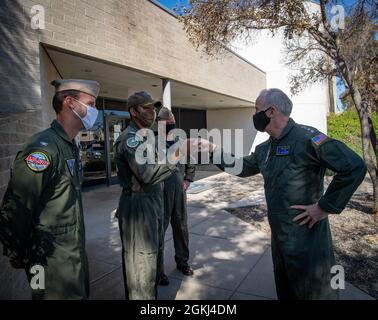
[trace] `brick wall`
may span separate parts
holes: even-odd
[[[43,128],[39,125],[40,121],[40,112],[24,112],[26,113],[12,114],[0,116],[0,195],[2,199],[9,178],[11,165],[17,152],[21,146],[26,140],[29,137],[33,134],[41,130]]]
[[[154,4],[146,0],[18,0],[26,15],[30,16],[30,8],[37,3],[43,5],[46,11],[46,30],[31,31],[30,25],[24,24],[25,32],[37,34],[37,41],[54,46],[140,70],[162,77],[172,79],[218,92],[252,101],[256,98],[257,94],[265,85],[265,74],[239,58],[232,54],[218,59],[209,59],[194,49],[177,19]],[[34,37],[29,43],[33,48],[37,44]]]

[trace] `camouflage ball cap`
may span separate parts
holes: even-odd
[[[143,106],[154,105],[157,101],[152,99],[151,95],[147,92],[145,91],[141,91],[133,94],[127,99],[127,106],[129,110],[132,107],[139,106]]]

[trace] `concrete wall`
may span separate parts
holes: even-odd
[[[228,109],[207,110],[207,127],[209,131],[214,128],[223,129],[243,129],[243,155],[249,155],[251,147],[256,135],[256,131],[253,126],[252,117],[254,112],[254,108],[232,108]],[[227,144],[227,147],[231,149],[234,153],[235,143],[240,143],[240,141],[236,141],[234,133],[233,133],[231,145]]]

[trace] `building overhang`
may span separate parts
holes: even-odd
[[[147,90],[156,99],[161,99],[162,95],[162,76],[151,74],[138,70],[133,69],[107,61],[102,60],[47,45],[43,45],[57,71],[63,78],[74,78],[95,80],[99,82],[101,86],[100,95],[104,97],[126,100],[129,95],[136,91]],[[176,107],[209,110],[207,109],[241,108],[252,108],[255,103],[246,100],[212,91],[171,79],[171,84],[172,106]]]

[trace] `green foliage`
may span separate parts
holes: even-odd
[[[362,147],[361,130],[359,118],[357,112],[353,110],[349,110],[339,114],[330,114],[328,118],[328,136],[339,140],[343,142],[362,157]],[[372,119],[375,131],[377,131],[378,125],[378,117],[376,113],[372,115]]]

